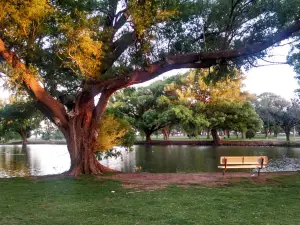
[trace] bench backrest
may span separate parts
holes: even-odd
[[[263,158],[263,165],[266,165],[268,162],[268,157],[266,156],[223,156],[221,157],[220,158],[220,164],[225,164],[225,159],[227,159],[227,165],[240,164],[261,164]]]

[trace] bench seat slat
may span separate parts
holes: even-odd
[[[234,168],[261,168],[261,165],[255,165],[251,164],[253,165],[228,165],[226,166],[227,169]],[[223,169],[225,168],[225,166],[221,166],[223,165],[217,167]],[[263,165],[263,168],[265,168],[265,165]]]
[[[224,164],[225,162],[225,157],[227,160],[227,165],[234,164],[256,164],[260,163],[260,161],[263,157],[264,161],[263,164],[267,164],[268,162],[268,157],[266,156],[232,156],[224,156],[220,157],[220,164]]]

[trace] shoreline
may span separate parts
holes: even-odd
[[[206,146],[260,146],[262,147],[267,146],[274,147],[272,146],[281,147],[300,147],[300,143],[289,142],[283,141],[221,141],[221,145],[214,145],[213,141],[193,140],[186,140],[188,141],[182,140],[153,140],[149,143],[145,141],[137,141],[136,140],[135,145],[185,145]]]
[[[300,147],[300,143],[281,141],[232,141],[222,140],[220,145],[216,145],[219,146],[243,146],[247,147],[247,146],[276,147]],[[134,143],[134,145],[161,145],[165,146],[172,145],[181,145],[202,146],[215,146],[212,140],[153,140],[149,143],[144,140],[139,140]],[[61,145],[65,145],[67,144],[65,140],[28,140],[28,141],[27,145],[44,144]],[[22,141],[13,141],[15,142],[5,143],[0,143],[0,147],[2,145],[22,145]]]

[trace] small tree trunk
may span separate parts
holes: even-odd
[[[163,134],[164,140],[169,140],[169,128],[168,127],[164,127],[163,129],[162,127],[162,132]]]
[[[23,145],[27,145],[28,143],[28,142],[26,135],[23,139],[22,144]]]
[[[210,129],[207,129],[207,139],[210,139]]]
[[[245,137],[245,132],[243,131],[241,132],[242,138],[243,140]]]
[[[292,129],[288,128],[285,128],[286,140],[288,142],[290,142],[290,130]]]
[[[230,132],[231,131],[227,130],[227,137],[230,138]]]
[[[237,130],[236,132],[235,130],[236,138],[240,137],[238,135],[238,134]]]
[[[21,136],[22,138],[22,145],[24,146],[28,144],[27,136],[27,132],[24,130],[22,130],[18,132]]]
[[[221,141],[219,136],[218,135],[217,131],[214,127],[212,130],[211,128],[211,132],[213,139],[214,145],[218,146],[221,145]]]
[[[151,142],[151,134],[147,133],[146,134],[146,142],[149,143]]]
[[[265,137],[267,140],[269,133],[269,129],[267,128],[265,128]]]

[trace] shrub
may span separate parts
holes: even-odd
[[[246,131],[246,138],[250,139],[254,137],[255,135],[255,131],[254,131],[251,129],[250,129]]]

